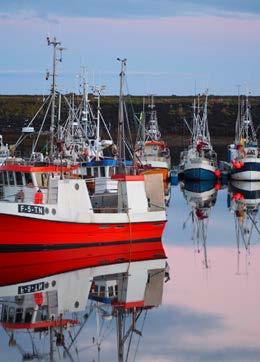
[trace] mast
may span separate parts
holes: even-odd
[[[117,321],[117,338],[118,356],[118,362],[124,362],[124,331],[123,333],[124,325],[124,316],[123,312],[119,307],[117,310],[117,317],[116,315]]]
[[[155,109],[154,99],[154,95],[151,95],[151,103],[149,106],[150,110],[151,108],[149,124],[148,135],[153,141],[158,141],[161,137],[161,136],[158,125],[157,113]]]
[[[53,55],[52,72],[51,77],[52,75],[51,96],[51,119],[50,132],[51,136],[50,143],[50,157],[53,157],[54,151],[54,141],[55,121],[55,114],[56,92],[56,87],[57,89],[56,78],[57,77],[56,68],[57,62],[62,62],[62,51],[65,49],[61,47],[61,42],[57,41],[55,37],[51,39],[48,36],[47,39],[48,46],[53,46]],[[57,59],[57,51],[61,52],[60,53],[59,57]],[[48,79],[48,75],[46,78]]]
[[[235,142],[237,145],[240,141],[241,131],[241,102],[240,89],[240,85],[237,86],[238,90],[238,111],[236,123],[235,134]]]
[[[105,88],[104,84],[103,86],[94,86],[93,89],[94,93],[98,94],[97,95],[97,102],[98,102],[97,106],[96,127],[96,131],[95,148],[94,153],[97,161],[100,160],[101,152],[102,146],[101,148],[100,135],[100,128],[101,110],[101,104],[100,99],[101,97],[101,93]]]
[[[203,131],[204,131],[203,135],[208,142],[209,144],[210,142],[210,135],[208,125],[208,91],[207,89],[205,96],[204,112],[203,115],[203,127],[204,127]]]
[[[118,154],[119,168],[119,172],[121,171],[122,172],[125,166],[125,139],[124,118],[124,99],[123,90],[125,74],[127,58],[122,59],[118,58],[117,59],[120,63],[121,61],[120,83],[119,103],[118,122],[118,137],[117,144]]]

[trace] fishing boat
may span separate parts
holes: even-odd
[[[210,214],[212,209],[216,202],[218,190],[219,190],[221,186],[213,181],[208,181],[194,182],[189,180],[181,184],[181,189],[186,200],[191,209],[188,216],[183,225],[184,230],[187,224],[190,219],[192,223],[192,239],[196,245],[196,250],[198,254],[203,250],[204,258],[203,262],[206,269],[209,269],[209,264],[207,250],[207,232]]]
[[[231,166],[231,178],[236,180],[253,181],[260,181],[260,153],[257,139],[257,135],[254,126],[251,113],[251,108],[248,97],[247,95],[245,101],[241,102],[241,98],[239,95],[238,100],[238,114],[236,122],[235,137],[235,142],[229,146],[228,151],[229,155],[229,159]]]
[[[197,101],[194,98],[193,111],[193,117],[192,128],[185,119],[185,122],[191,134],[191,139],[189,147],[184,151],[181,154],[179,169],[179,173],[180,177],[184,177],[191,180],[215,180],[221,176],[217,161],[217,155],[212,146],[210,136],[208,124],[208,96],[206,92],[202,115],[201,113],[200,96],[198,96]]]
[[[118,362],[123,354],[126,341],[133,342],[132,337],[137,333],[141,315],[154,307],[158,307],[162,303],[163,285],[169,278],[165,259],[152,260],[106,265],[83,269],[34,280],[29,283],[16,284],[11,286],[0,287],[0,325],[7,334],[9,347],[16,348],[22,355],[23,361],[35,359],[47,358],[51,361],[56,360],[55,356],[62,351],[70,361],[74,361],[75,351],[78,360],[81,351],[77,344],[82,330],[92,316],[96,317],[97,325],[97,335],[94,346],[91,336],[92,350],[96,343],[99,356],[100,355],[103,331],[101,326],[115,318],[118,323]],[[128,331],[125,327],[129,318],[131,322]],[[87,331],[85,330],[84,335],[85,342]],[[28,340],[24,339],[28,333]],[[68,285],[71,290],[68,294]]]
[[[55,116],[52,112],[51,117],[49,161],[34,161],[31,157],[27,163],[24,159],[17,161],[13,158],[10,163],[0,166],[1,197],[0,204],[0,285],[15,284],[21,281],[25,282],[46,276],[98,265],[137,260],[164,258],[165,254],[162,245],[162,235],[166,220],[166,216],[163,189],[163,184],[160,179],[134,174],[135,170],[125,170],[125,140],[121,138],[119,144],[118,162],[117,173],[111,177],[118,183],[117,192],[112,194],[106,193],[96,194],[89,191],[84,178],[78,177],[74,172],[78,165],[70,165],[62,161],[58,164],[52,164],[55,147],[54,137],[55,121]],[[51,109],[55,111],[56,85],[56,74],[54,66],[51,100]],[[47,43],[54,48],[54,65],[57,59],[57,51],[60,44],[55,38]],[[119,123],[120,135],[124,134],[124,118],[120,111]],[[126,64],[126,60],[122,60],[120,78],[124,77]],[[122,92],[120,88],[120,109],[122,109]],[[157,194],[152,193],[151,189],[157,189]],[[34,142],[33,149],[35,155],[36,146]]]
[[[10,154],[8,145],[6,143],[5,145],[3,141],[3,137],[4,136],[0,135],[0,165],[4,163],[7,158],[8,158]]]
[[[145,112],[143,111],[140,118],[140,138],[136,144],[135,154],[136,162],[139,168],[139,172],[142,174],[154,174],[158,173],[163,175],[163,180],[168,182],[171,166],[171,162],[170,151],[165,141],[161,139],[161,134],[159,130],[157,112],[155,108],[154,100],[154,96],[152,94],[151,100],[148,125],[145,125]]]

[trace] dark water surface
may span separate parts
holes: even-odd
[[[184,195],[179,186],[172,187],[172,195],[168,213],[168,221],[163,238],[170,268],[170,280],[164,284],[163,305],[148,311],[146,318],[142,317],[138,326],[143,336],[134,335],[128,361],[151,362],[260,362],[260,256],[259,215],[254,211],[248,219],[245,210],[242,215],[237,212],[236,203],[229,198],[227,188],[218,191],[214,188],[204,188],[202,193],[194,193],[193,189],[186,190]],[[100,341],[100,354],[98,358],[96,339],[96,318],[92,317],[88,322],[81,333],[77,343],[77,351],[72,350],[72,358],[76,361],[92,362],[105,361],[103,362],[117,361],[116,326],[114,321],[102,324],[102,337]],[[0,361],[22,361],[21,352],[17,347],[9,348],[7,335],[1,329],[0,336]],[[40,340],[38,335],[34,337],[42,351],[46,350],[48,340],[43,333]],[[25,350],[31,340],[25,332],[20,339],[20,346]],[[63,350],[56,350],[55,361],[64,360]],[[46,356],[42,361],[49,360]],[[68,355],[65,360],[70,361]]]

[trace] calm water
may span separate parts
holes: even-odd
[[[217,191],[204,186],[204,193],[196,193],[190,188],[182,193],[179,185],[172,188],[172,195],[168,212],[168,223],[163,237],[170,267],[170,280],[164,284],[163,304],[158,308],[152,309],[138,321],[138,329],[142,331],[142,338],[134,334],[128,361],[153,362],[213,362],[218,361],[255,362],[260,360],[260,290],[259,286],[260,274],[260,256],[259,215],[253,210],[248,217],[242,202],[237,202],[228,197],[228,188]],[[73,347],[71,359],[67,356],[66,360],[82,361],[86,362],[101,361],[107,362],[116,361],[116,327],[114,321],[101,322],[100,354],[98,358],[97,347],[96,317],[89,319],[79,337],[77,344],[77,353]],[[23,361],[19,348],[9,348],[7,335],[1,329],[0,340],[0,361]],[[19,343],[23,350],[31,343],[27,333],[20,335]],[[44,351],[48,340],[42,334],[39,347]],[[256,201],[251,197],[259,197],[259,191],[257,196],[250,194],[251,209],[255,208]],[[56,361],[64,360],[63,350],[56,354]],[[33,337],[39,341],[39,336]]]

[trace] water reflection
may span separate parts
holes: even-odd
[[[169,272],[165,259],[156,259],[140,262],[124,263],[81,270],[41,279],[28,283],[9,286],[0,288],[1,325],[7,336],[6,344],[20,354],[21,360],[17,355],[15,360],[29,361],[44,360],[55,361],[57,357],[62,355],[71,361],[78,361],[81,354],[89,348],[94,349],[98,361],[116,360],[120,362],[130,360],[137,352],[140,342],[147,313],[151,308],[159,306],[162,302],[163,286],[165,281],[169,280]],[[102,358],[101,347],[104,342],[104,335],[111,331],[112,324],[115,328],[114,343],[118,347],[114,352],[116,357]],[[96,326],[96,333],[92,333],[90,345],[79,348],[77,343],[82,331],[86,337],[88,330],[86,326],[93,315]],[[7,350],[8,361],[10,357]]]
[[[260,235],[260,230],[258,224],[259,216],[260,194],[260,182],[232,181],[229,186],[228,199],[228,206],[230,210],[234,216],[235,225],[235,229],[237,248],[237,273],[240,274],[240,261],[241,247],[243,247],[246,253],[246,268],[250,263],[250,250],[253,234]]]
[[[171,270],[171,279],[165,285],[165,260],[160,259],[151,261],[135,263],[125,263],[78,271],[71,275],[63,275],[44,279],[44,283],[48,283],[48,288],[43,290],[43,301],[40,309],[45,307],[45,296],[55,292],[58,309],[54,312],[55,320],[70,320],[75,321],[62,329],[65,344],[59,345],[63,341],[63,337],[56,344],[60,326],[53,327],[53,351],[56,361],[65,357],[67,361],[102,362],[129,361],[150,362],[258,362],[260,358],[259,338],[260,332],[260,319],[259,308],[260,298],[259,279],[260,275],[259,198],[259,187],[256,182],[246,186],[233,182],[228,189],[218,190],[219,186],[201,184],[183,185],[171,189],[172,195],[168,212],[168,221],[164,236],[164,241]],[[1,348],[0,353],[0,361],[16,362],[22,360],[22,353],[38,353],[44,362],[50,360],[50,329],[39,331],[1,328],[0,335]],[[15,302],[19,286],[25,291],[24,285],[18,285],[14,290],[10,287],[0,288],[2,300]],[[203,256],[203,269],[194,254],[194,249],[190,240],[190,228],[196,244],[196,256],[198,248]],[[240,270],[238,276],[237,261],[236,230],[240,233],[239,246]],[[244,272],[243,260],[250,263],[250,268]],[[238,200],[234,196],[237,192],[244,196]],[[206,250],[206,264],[203,249],[203,239]],[[35,303],[34,292],[30,294]],[[205,265],[210,266],[205,273]],[[210,256],[210,262],[207,257],[207,252]],[[241,209],[245,214],[240,215]]]
[[[220,186],[213,181],[195,182],[187,182],[187,181],[180,184],[181,189],[184,197],[191,210],[188,215],[187,219],[183,222],[183,229],[185,229],[188,222],[192,222],[192,239],[195,244],[197,253],[200,253],[203,249],[204,260],[204,264],[205,268],[209,268],[209,264],[208,259],[206,241],[207,243],[207,232],[209,220],[210,215],[212,207],[215,205],[217,197],[217,192]]]

